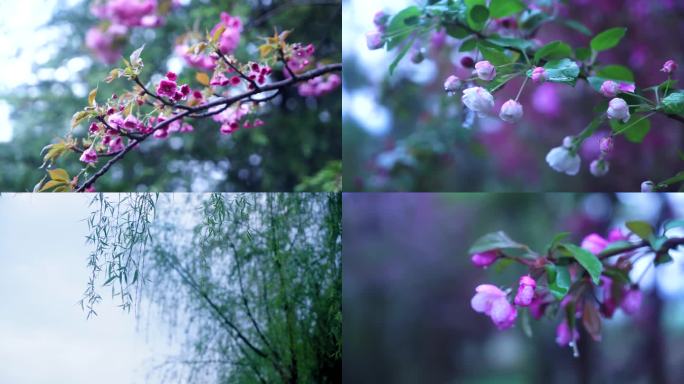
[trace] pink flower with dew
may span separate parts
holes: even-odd
[[[517,293],[514,300],[515,304],[521,306],[528,306],[532,303],[535,293],[536,285],[536,281],[529,276],[524,274],[519,280],[519,285]]]
[[[487,284],[483,284],[476,287],[476,293],[471,300],[471,306],[476,312],[485,314],[490,317],[496,326],[501,330],[509,328],[513,325],[517,315],[517,311],[515,307],[509,303],[504,292],[495,286]]]
[[[495,250],[484,252],[472,254],[471,260],[474,265],[478,267],[485,268],[493,264],[498,258],[500,254]]]
[[[605,249],[608,244],[608,241],[596,233],[592,233],[584,238],[581,243],[581,247],[587,250],[596,255],[600,253]]]
[[[96,150],[91,146],[83,152],[79,159],[81,161],[87,164],[91,164],[97,162],[98,158],[98,156]]]

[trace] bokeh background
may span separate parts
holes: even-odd
[[[506,286],[514,285],[525,269],[516,265],[498,273],[494,267],[486,270],[474,268],[466,251],[477,238],[489,232],[503,230],[515,240],[529,245],[534,249],[542,249],[557,232],[573,232],[572,241],[579,242],[584,235],[593,232],[605,234],[608,229],[635,218],[657,224],[668,218],[684,218],[684,195],[678,194],[385,194],[348,194],[344,194],[344,279],[343,283],[344,343],[343,378],[348,383],[597,383],[680,383],[684,373],[684,252],[673,252],[674,262],[648,271],[640,281],[645,297],[638,316],[628,317],[621,311],[603,323],[603,340],[596,344],[584,332],[579,340],[580,358],[574,360],[571,349],[558,347],[555,341],[555,329],[560,319],[546,317],[539,321],[532,321],[533,338],[526,337],[519,324],[507,331],[498,331],[488,318],[473,311],[469,305],[476,286],[485,283]],[[639,277],[650,258],[641,258],[632,272]]]
[[[268,124],[258,129],[243,130],[229,137],[219,134],[219,124],[212,121],[197,122],[191,135],[176,135],[167,140],[151,140],[114,167],[96,186],[101,191],[257,191],[328,190],[341,188],[341,94],[339,90],[316,99],[300,97],[294,87],[272,102],[272,107],[262,119]],[[122,79],[106,85],[103,80],[112,67],[99,62],[85,44],[86,31],[100,22],[90,11],[91,0],[26,0],[0,2],[0,150],[0,191],[30,191],[43,176],[41,148],[68,132],[71,116],[85,105],[87,92],[99,84],[99,95],[118,93],[128,84]],[[256,56],[260,37],[273,35],[273,28],[293,30],[291,41],[312,42],[317,48],[316,57],[332,63],[341,61],[341,0],[308,1],[270,0],[174,0],[179,5],[170,14],[161,28],[134,28],[123,51],[126,55],[145,43],[143,79],[148,79],[154,74],[161,76],[168,70],[180,71],[179,83],[194,79],[195,71],[184,67],[184,61],[174,54],[174,39],[196,26],[202,31],[211,29],[219,20],[219,12],[226,11],[241,17],[246,26],[236,56],[247,60]],[[66,162],[70,175],[79,169],[77,156],[72,155]]]
[[[578,134],[593,118],[592,111],[595,105],[605,99],[582,81],[574,88],[559,84],[527,85],[521,100],[525,110],[525,118],[517,125],[504,124],[498,119],[481,120],[471,128],[462,128],[456,106],[460,101],[460,94],[449,98],[443,91],[443,82],[452,73],[466,78],[471,71],[462,68],[455,38],[448,37],[443,48],[437,50],[430,40],[419,46],[426,50],[426,60],[417,65],[405,58],[393,76],[388,76],[388,68],[398,51],[368,51],[364,33],[374,29],[373,14],[381,9],[392,15],[409,5],[425,3],[417,0],[345,0],[343,21],[344,83],[343,97],[344,103],[343,128],[345,190],[384,191],[578,191],[597,192],[638,191],[642,181],[649,179],[660,183],[683,169],[681,154],[684,138],[681,124],[660,116],[652,118],[652,130],[641,145],[628,142],[622,137],[616,140],[610,174],[600,179],[589,174],[589,162],[598,155],[598,138],[610,131],[606,123],[580,150],[583,160],[581,173],[574,177],[556,173],[543,160],[551,147],[559,146],[564,136]],[[659,84],[667,78],[659,70],[667,59],[684,62],[681,43],[674,37],[684,34],[684,2],[672,0],[529,0],[528,4],[560,3],[559,16],[580,20],[595,34],[610,27],[625,26],[629,32],[618,47],[599,55],[601,63],[626,65],[634,71],[637,87]],[[544,43],[562,39],[574,46],[587,46],[590,38],[559,23],[546,23],[535,37]],[[497,94],[498,105],[517,94],[522,79],[515,79]],[[676,74],[680,78],[684,70],[681,65]]]

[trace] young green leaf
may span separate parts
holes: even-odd
[[[470,254],[478,253],[505,248],[527,248],[527,247],[510,239],[506,233],[502,231],[490,233],[479,238],[470,248],[468,252]]]
[[[521,11],[525,10],[526,6],[521,0],[492,0],[489,7],[490,15],[491,17],[496,19],[501,18],[512,15]]]
[[[680,90],[672,93],[662,100],[663,107],[665,112],[672,114],[684,115],[684,91]]]
[[[630,221],[625,224],[628,229],[642,239],[648,241],[650,237],[654,232],[653,227],[648,223],[644,221]]]
[[[578,262],[590,275],[594,284],[598,284],[601,273],[603,269],[603,266],[599,259],[592,253],[585,249],[580,247],[573,244],[564,244],[565,249],[567,249],[570,253]]]
[[[574,86],[579,74],[579,67],[573,60],[566,58],[563,59],[550,61],[544,65],[547,75],[547,80],[551,82],[565,83]],[[531,69],[527,71],[527,76],[531,77],[532,73]]]
[[[535,53],[534,58],[534,62],[537,63],[542,59],[560,59],[568,57],[571,55],[572,51],[571,47],[565,43],[561,41],[554,41],[547,44],[541,48]]]
[[[597,52],[604,51],[612,48],[619,44],[620,41],[624,36],[628,28],[618,27],[606,30],[602,32],[597,35],[591,40],[590,45],[593,50]]]

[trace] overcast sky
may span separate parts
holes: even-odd
[[[105,292],[101,292],[105,301],[98,307],[98,316],[87,320],[78,302],[86,286],[88,275],[86,264],[88,250],[85,244],[87,225],[83,220],[89,213],[88,204],[90,196],[74,194],[18,194],[1,194],[0,199],[0,320],[0,384],[94,383],[104,384],[153,383],[146,377],[152,365],[176,349],[167,343],[168,329],[157,319],[143,318],[139,326],[133,313],[122,312]]]

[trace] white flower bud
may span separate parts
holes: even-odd
[[[511,123],[519,121],[523,115],[523,108],[521,104],[516,101],[511,99],[507,101],[502,105],[499,116],[502,120]]]
[[[609,103],[609,107],[607,111],[607,114],[610,119],[622,120],[625,124],[630,118],[629,108],[625,100],[618,98],[613,98]]]
[[[480,61],[475,64],[475,68],[474,72],[481,80],[490,81],[496,77],[496,69],[489,61],[483,60],[485,61]]]
[[[466,106],[468,108],[475,112],[482,113],[490,111],[494,106],[494,97],[485,89],[481,87],[471,87],[463,91],[462,101]]]
[[[593,176],[597,177],[601,177],[605,175],[609,172],[609,163],[603,159],[597,159],[593,161],[592,161],[590,165],[590,171]]]
[[[573,153],[567,145],[567,137],[564,141],[564,145],[560,147],[556,147],[550,150],[545,159],[549,166],[558,172],[565,173],[569,175],[576,175],[579,171],[581,163],[581,159],[577,153]],[[571,145],[572,138],[570,138],[570,147]]]
[[[655,186],[653,182],[649,180],[650,181],[644,181],[641,185],[641,192],[653,192],[655,188]]]

